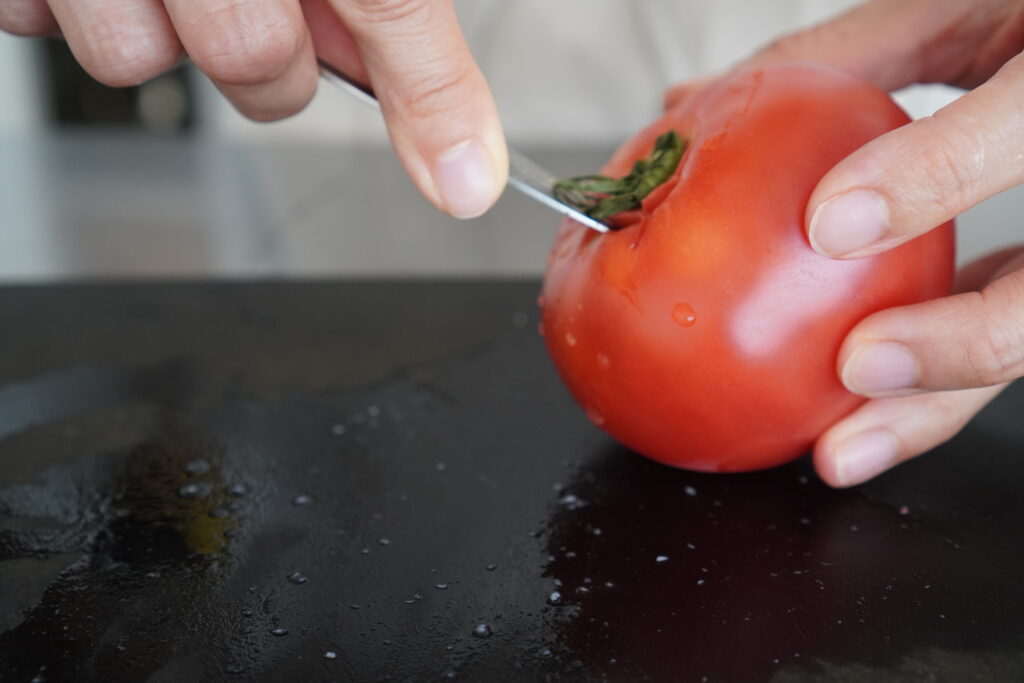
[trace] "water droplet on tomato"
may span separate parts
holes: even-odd
[[[545,303],[545,300],[543,295],[539,295],[536,300],[536,303],[538,307],[543,308]]]
[[[545,336],[545,329],[544,322],[540,321],[537,328],[539,335],[543,337]]]
[[[605,423],[605,418],[601,414],[591,407],[587,407],[585,410],[587,416],[590,421],[597,426],[601,426]]]
[[[691,305],[687,303],[677,303],[672,310],[672,316],[674,321],[681,326],[688,327],[693,325],[696,321],[696,313]]]
[[[572,347],[577,344],[577,340],[572,333],[566,333],[565,337],[565,341],[568,346]]]
[[[599,366],[602,370],[607,370],[610,366],[610,360],[608,356],[604,354],[599,353],[596,358]]]

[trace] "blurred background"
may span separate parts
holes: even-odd
[[[390,152],[379,114],[325,85],[305,112],[281,123],[255,124],[240,117],[196,71],[187,65],[137,88],[110,90],[95,83],[78,67],[61,41],[0,37],[0,282],[120,277],[261,276],[538,276],[558,217],[513,192],[507,192],[494,211],[476,221],[457,221],[441,215],[420,198]],[[455,0],[468,41],[494,91],[510,141],[561,176],[593,171],[621,141],[657,115],[663,90],[670,84],[726,68],[776,36],[822,20],[855,3],[846,0],[561,0]],[[961,262],[1018,238],[1017,216],[1024,215],[1024,193],[1015,189],[967,213],[961,221]],[[913,116],[927,115],[960,94],[942,86],[916,86],[896,95]]]

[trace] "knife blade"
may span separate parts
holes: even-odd
[[[609,227],[559,200],[554,194],[553,190],[556,177],[538,164],[513,148],[509,146],[509,184],[527,196],[597,232],[604,233],[609,232]],[[323,80],[344,90],[369,106],[379,110],[380,105],[371,88],[356,81],[323,60],[318,60],[320,75]]]

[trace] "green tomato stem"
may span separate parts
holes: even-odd
[[[617,179],[602,175],[584,175],[558,180],[553,187],[555,197],[564,203],[601,222],[618,213],[639,208],[643,199],[659,186],[671,178],[679,164],[689,141],[680,137],[676,131],[671,130],[658,137],[650,156],[636,161],[631,171],[621,178]]]

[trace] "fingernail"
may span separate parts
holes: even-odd
[[[843,382],[850,391],[860,394],[873,395],[913,388],[917,386],[920,380],[920,366],[916,357],[909,347],[899,342],[883,341],[864,344],[854,352],[843,367],[842,376]]]
[[[472,218],[480,215],[488,209],[497,193],[495,188],[496,180],[493,168],[484,149],[475,140],[468,140],[454,146],[440,156],[436,162],[434,179],[444,206],[449,213],[458,218]]]
[[[853,190],[834,197],[821,204],[815,211],[810,222],[809,238],[814,249],[825,256],[836,257],[851,255],[883,239],[889,233],[889,211],[885,201],[878,193],[868,190]]]
[[[880,429],[857,434],[839,443],[835,452],[835,471],[840,486],[852,486],[868,480],[892,467],[898,461],[898,444],[890,431]]]

